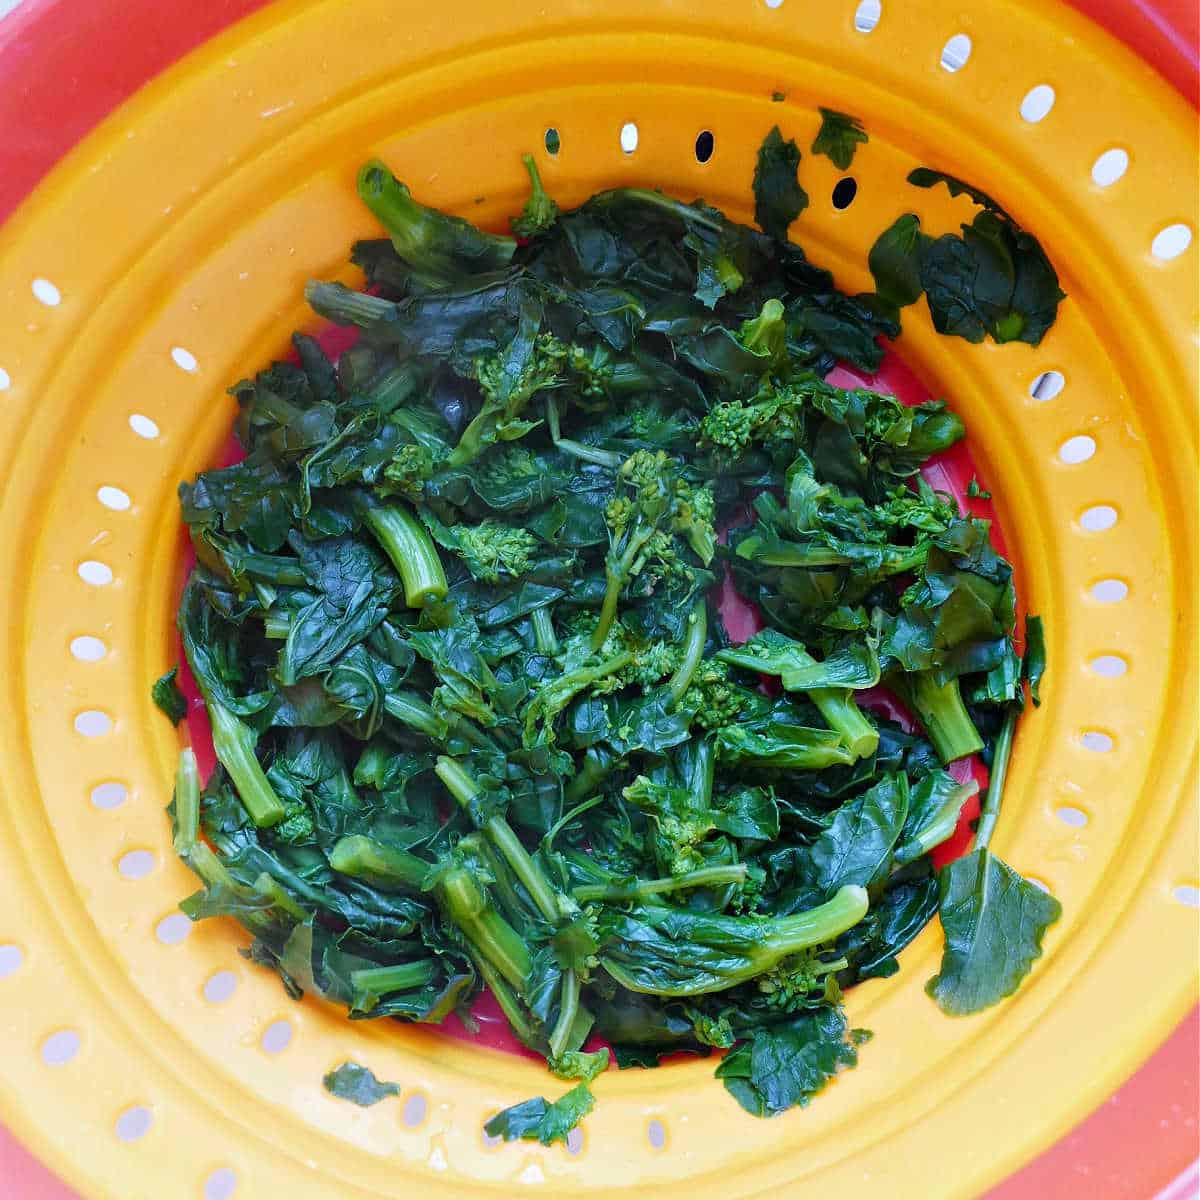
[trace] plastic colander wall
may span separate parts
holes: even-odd
[[[1070,1126],[1154,1047],[1193,998],[1196,934],[1196,207],[1191,111],[1150,72],[1068,11],[1005,0],[801,3],[796,0],[574,0],[554,8],[453,0],[432,10],[380,0],[276,3],[209,43],[144,90],[71,154],[0,234],[0,579],[0,677],[8,719],[0,729],[0,1012],[10,1053],[0,1080],[0,1116],[88,1196],[326,1197],[510,1195],[519,1184],[562,1197],[644,1185],[664,1196],[782,1195],[803,1187],[909,1196],[973,1195]],[[759,1123],[734,1108],[702,1063],[604,1076],[577,1151],[483,1144],[484,1117],[546,1085],[536,1066],[418,1028],[349,1026],[330,1008],[288,1004],[276,982],[237,959],[238,931],[218,922],[192,928],[173,908],[191,881],[170,855],[162,814],[177,746],[146,688],[167,662],[179,544],[174,484],[214,458],[229,429],[224,384],[274,354],[303,316],[302,280],[339,272],[348,242],[372,227],[353,195],[354,168],[370,152],[385,156],[423,199],[498,225],[524,196],[519,151],[536,148],[547,184],[564,203],[627,180],[708,198],[744,220],[755,147],[772,122],[809,144],[819,103],[858,113],[872,134],[853,167],[859,192],[845,210],[826,202],[840,176],[825,159],[805,157],[804,181],[814,199],[796,233],[850,291],[869,286],[865,249],[904,208],[939,230],[969,214],[969,204],[905,186],[912,165],[935,164],[991,192],[1045,243],[1071,297],[1041,347],[972,345],[936,337],[922,310],[909,309],[902,347],[909,364],[963,411],[1026,587],[1051,636],[1046,703],[1022,723],[997,849],[1060,896],[1066,913],[1017,999],[968,1022],[942,1018],[921,991],[939,952],[931,929],[905,952],[901,975],[854,991],[851,1016],[877,1033],[862,1062],[806,1111]],[[402,1102],[361,1112],[324,1094],[320,1075],[350,1055],[403,1086]],[[694,152],[701,130],[715,138],[705,163]],[[548,127],[560,133],[558,154],[542,150]]]

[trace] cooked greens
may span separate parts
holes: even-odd
[[[309,991],[345,1005],[350,1018],[439,1022],[489,988],[517,1037],[574,1086],[557,1100],[529,1099],[487,1122],[489,1136],[561,1141],[594,1103],[589,1084],[608,1064],[651,1066],[670,1051],[729,1050],[716,1072],[744,1109],[767,1116],[804,1103],[856,1056],[866,1033],[847,1026],[841,988],[897,971],[896,956],[940,908],[948,947],[931,992],[946,1012],[968,1013],[1009,994],[1026,974],[1059,907],[989,851],[1024,680],[1036,698],[1045,661],[1040,622],[1029,617],[1020,654],[1012,570],[977,521],[922,479],[923,464],[964,437],[962,422],[941,400],[907,408],[886,394],[834,386],[824,378],[839,359],[873,370],[898,327],[889,312],[925,287],[933,307],[950,288],[915,225],[871,254],[881,294],[847,297],[785,235],[808,201],[798,179],[799,150],[774,128],[762,146],[754,183],[759,232],[656,192],[619,188],[560,212],[527,157],[532,193],[509,238],[422,206],[382,163],[366,164],[357,186],[388,236],[353,247],[369,290],[315,281],[306,291],[315,312],[359,334],[333,363],[310,336],[296,334],[293,356],[234,386],[241,459],[179,489],[196,559],[177,614],[186,661],[207,705],[218,765],[203,788],[190,750],[183,755],[172,806],[176,850],[203,884],[182,906],[189,917],[235,916],[253,936],[246,956],[277,973],[292,997]],[[979,195],[992,241],[1023,266],[977,328],[1036,342],[1053,311],[1025,300],[1033,258],[1022,231]],[[993,768],[975,852],[937,871],[929,855],[953,835],[975,790],[944,766],[982,749]],[[350,1061],[325,1079],[333,1094],[370,1105],[397,1090]],[[853,119],[828,111],[814,150],[846,166],[865,134]],[[757,606],[764,628],[735,645],[716,601],[724,581]],[[879,687],[907,703],[923,733],[879,715]],[[174,721],[186,709],[170,672],[154,697]]]
[[[952,176],[926,168],[917,168],[908,175],[908,183],[925,189],[944,183],[952,197],[964,194],[980,208],[972,222],[961,226],[961,236],[947,233],[936,239],[922,232],[920,218],[912,213],[902,216],[880,235],[868,257],[879,297],[894,309],[914,303],[924,291],[932,320],[937,331],[977,343],[988,337],[998,343],[1018,341],[1037,346],[1056,318],[1059,302],[1065,298],[1055,271],[1038,240],[1021,226],[990,196]]]

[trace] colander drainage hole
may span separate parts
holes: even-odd
[[[715,145],[715,141],[713,133],[707,129],[698,134],[695,143],[695,157],[699,163],[707,163],[713,156]]]
[[[78,565],[77,572],[80,579],[91,586],[105,586],[113,581],[113,570],[105,563],[95,560],[85,560]]]
[[[152,440],[160,437],[160,428],[151,418],[139,413],[134,413],[129,416],[128,421],[130,427],[136,435],[146,440]]]
[[[45,1065],[52,1067],[63,1066],[75,1058],[81,1047],[81,1037],[75,1030],[65,1029],[52,1034],[43,1041],[41,1048],[41,1056]]]
[[[1169,261],[1181,256],[1191,243],[1193,234],[1191,229],[1184,223],[1174,223],[1162,229],[1154,238],[1151,247],[1151,254],[1161,261]]]
[[[1094,753],[1110,753],[1114,746],[1114,739],[1109,735],[1099,731],[1084,731],[1079,739],[1084,748]]]
[[[1099,187],[1107,188],[1123,177],[1127,170],[1130,162],[1128,152],[1121,148],[1111,148],[1098,156],[1091,169],[1091,175],[1094,183]]]
[[[238,981],[236,975],[230,971],[219,971],[210,977],[203,986],[202,993],[206,1001],[215,1004],[224,1003],[231,999],[237,987]]]
[[[195,373],[198,368],[198,362],[194,354],[185,348],[178,346],[171,348],[170,355],[175,364],[182,370],[189,373]]]
[[[1086,826],[1089,821],[1088,815],[1080,809],[1072,806],[1061,806],[1056,811],[1056,815],[1061,822],[1073,828],[1081,828]]]
[[[954,73],[962,69],[968,63],[972,50],[972,41],[968,35],[959,33],[953,36],[948,40],[942,50],[939,63],[946,72]]]
[[[561,139],[559,131],[554,127],[550,127],[546,129],[544,136],[544,146],[547,153],[552,156],[556,156],[559,152],[561,147]]]
[[[113,782],[107,782],[98,785],[91,790],[90,797],[91,803],[96,807],[103,810],[109,810],[114,809],[122,805],[128,797],[128,791],[124,784]]]
[[[1108,678],[1115,678],[1123,676],[1128,670],[1129,663],[1123,658],[1117,655],[1105,654],[1093,658],[1089,664],[1091,669],[1095,674]]]
[[[421,1125],[426,1118],[428,1107],[426,1097],[420,1093],[415,1093],[405,1101],[402,1114],[403,1123],[410,1128],[415,1128]]]
[[[83,736],[90,738],[102,736],[111,730],[113,723],[112,718],[107,714],[98,710],[86,710],[76,715],[73,724],[76,731]]]
[[[7,371],[0,367],[0,391],[7,391],[11,385],[11,377]]]
[[[1119,579],[1112,578],[1098,581],[1091,587],[1091,595],[1096,601],[1107,604],[1120,602],[1128,596],[1129,588],[1125,582]]]
[[[192,927],[192,923],[188,917],[182,913],[172,913],[159,921],[155,929],[155,935],[158,941],[164,945],[173,946],[182,943],[190,934]]]
[[[1030,89],[1023,99],[1020,106],[1020,115],[1027,122],[1033,124],[1039,123],[1049,114],[1053,107],[1056,99],[1056,94],[1054,88],[1047,84],[1040,84]]]
[[[662,1150],[666,1143],[666,1130],[662,1121],[656,1118],[648,1121],[646,1132],[649,1143],[656,1150]]]
[[[625,154],[631,154],[636,151],[639,141],[639,133],[637,125],[632,122],[627,122],[621,127],[619,138],[621,148]]]
[[[115,1131],[118,1139],[124,1142],[133,1142],[139,1140],[148,1133],[153,1123],[153,1116],[149,1109],[142,1106],[135,1106],[125,1110],[119,1115],[115,1124]]]
[[[61,293],[57,286],[50,281],[40,277],[33,280],[31,284],[31,292],[39,302],[49,307],[58,306],[61,302]]]
[[[862,0],[855,11],[854,26],[856,31],[863,34],[867,34],[873,31],[879,23],[882,13],[882,7],[881,0]]]
[[[1118,519],[1117,509],[1109,505],[1097,505],[1084,510],[1079,519],[1081,527],[1089,532],[1102,532],[1114,526]]]
[[[290,1045],[294,1035],[293,1026],[286,1020],[281,1019],[271,1023],[264,1032],[261,1039],[261,1045],[264,1051],[273,1055],[281,1053]]]
[[[857,181],[852,177],[848,176],[839,180],[832,190],[831,200],[834,208],[840,211],[847,209],[855,199],[858,188]]]
[[[127,511],[131,506],[131,498],[126,492],[116,486],[104,485],[98,489],[96,495],[99,502],[105,507],[113,511]]]
[[[0,948],[0,980],[4,979],[13,974],[19,969],[23,962],[24,956],[20,948],[13,944],[2,944]]]
[[[150,874],[156,863],[155,855],[149,850],[141,849],[128,852],[120,857],[117,864],[117,869],[122,878],[131,881],[141,880]]]
[[[1200,908],[1200,888],[1192,885],[1181,885],[1174,888],[1172,893],[1175,899],[1182,904],[1193,909]]]
[[[1065,385],[1065,376],[1057,370],[1051,370],[1040,373],[1032,382],[1029,389],[1029,395],[1034,399],[1040,401],[1048,401],[1058,396],[1062,391]]]
[[[574,1128],[567,1133],[566,1146],[567,1153],[573,1156],[580,1154],[582,1152],[584,1144],[584,1139],[582,1131],[578,1128]]]
[[[225,1167],[216,1170],[209,1174],[204,1183],[204,1200],[231,1200],[237,1188],[237,1176],[232,1169]]]
[[[1060,446],[1059,455],[1062,462],[1068,465],[1078,465],[1092,458],[1096,451],[1097,445],[1094,439],[1088,435],[1077,435],[1068,439]]]
[[[99,638],[88,635],[83,635],[73,638],[69,644],[70,653],[75,659],[85,662],[98,662],[106,656],[107,648],[104,642]]]

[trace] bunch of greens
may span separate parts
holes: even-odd
[[[991,546],[986,523],[964,517],[918,475],[923,462],[964,436],[961,421],[940,401],[907,409],[885,394],[834,387],[823,378],[838,359],[873,369],[895,324],[875,295],[846,296],[785,235],[802,202],[796,147],[771,131],[754,180],[761,232],[732,223],[714,208],[632,188],[606,192],[560,213],[527,159],[534,193],[509,238],[424,207],[378,162],[363,167],[358,190],[389,236],[353,247],[369,290],[314,282],[307,295],[319,315],[362,332],[334,364],[298,333],[295,357],[234,386],[243,459],[180,488],[197,562],[178,609],[184,652],[207,705],[219,765],[203,788],[191,752],[183,753],[172,809],[176,849],[204,885],[182,905],[189,917],[235,916],[253,936],[247,957],[277,972],[290,994],[314,993],[345,1004],[351,1018],[439,1022],[489,988],[519,1039],[575,1086],[556,1101],[528,1100],[489,1122],[490,1134],[557,1140],[593,1105],[588,1082],[609,1064],[650,1067],[668,1052],[728,1049],[716,1072],[742,1107],[762,1116],[806,1103],[839,1068],[853,1064],[866,1032],[847,1027],[841,989],[897,970],[897,954],[940,909],[948,948],[930,992],[945,1012],[971,1013],[1011,993],[1029,970],[1058,905],[989,853],[1023,680],[1041,675],[1039,627],[1029,620],[1026,657],[1017,652],[1012,568]],[[937,872],[929,853],[950,837],[972,792],[945,766],[980,750],[993,764],[974,853]],[[727,572],[767,623],[749,642],[731,644],[713,592]],[[909,704],[925,733],[907,732],[858,701],[881,683]],[[359,1104],[389,1094],[350,1063],[333,1082]],[[182,713],[172,674],[155,693],[176,720]]]

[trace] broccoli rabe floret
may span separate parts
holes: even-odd
[[[803,385],[793,384],[782,385],[767,380],[749,401],[735,400],[715,405],[706,415],[700,426],[700,444],[713,447],[721,458],[738,459],[751,445],[760,444],[770,447],[783,443],[796,443],[801,440],[806,397]]]
[[[483,393],[480,410],[463,431],[458,444],[446,460],[451,467],[461,467],[471,462],[487,447],[498,441],[515,440],[537,426],[538,422],[525,420],[522,415],[536,394],[563,384],[563,361],[566,351],[562,343],[551,334],[541,334],[535,339],[522,364],[517,368],[513,361],[512,345],[505,345],[494,353],[480,356],[472,362],[472,371]]]
[[[730,681],[728,665],[716,660],[703,660],[697,669],[679,707],[693,713],[692,720],[703,729],[714,730],[737,721],[745,707],[745,690]]]
[[[401,495],[415,503],[423,498],[425,483],[433,473],[435,465],[431,452],[424,446],[416,443],[401,446],[384,470],[384,474],[387,492]]]
[[[450,533],[457,539],[457,551],[475,578],[488,583],[498,583],[502,572],[513,577],[520,576],[530,568],[532,553],[537,544],[536,536],[526,530],[509,526],[489,518],[474,526],[460,525],[451,527]]]
[[[531,194],[518,218],[514,218],[510,223],[513,234],[522,239],[529,239],[553,225],[559,214],[559,208],[555,201],[545,192],[536,163],[532,155],[526,153],[522,160],[529,176],[531,187]]]
[[[314,833],[314,823],[311,811],[302,800],[284,799],[284,818],[273,828],[272,833],[275,838],[288,844],[301,844],[311,840]]]
[[[829,998],[836,1000],[837,996],[828,997],[829,988],[836,988],[836,983],[832,978],[833,974],[847,966],[847,961],[844,957],[831,962],[822,962],[816,953],[804,953],[785,960],[755,980],[756,986],[768,1007],[784,1012],[792,1012],[812,1006],[814,997],[823,1000]]]
[[[710,562],[715,551],[714,507],[711,489],[693,486],[681,477],[677,463],[663,451],[638,450],[623,462],[617,473],[617,487],[622,490],[606,507],[610,546],[606,561],[607,588],[602,611],[593,636],[593,649],[602,645],[615,618],[619,594],[629,581],[650,567],[656,579],[686,576],[692,569],[681,555],[677,539],[683,539],[704,566]]]

